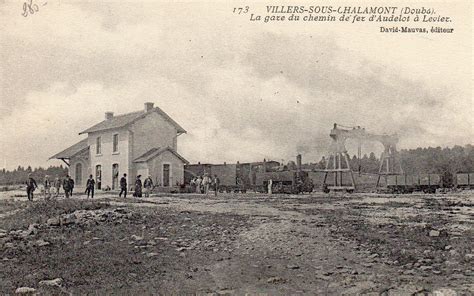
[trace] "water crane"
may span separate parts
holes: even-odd
[[[391,135],[385,134],[379,135],[370,133],[360,126],[352,127],[346,127],[335,123],[329,137],[333,138],[330,157],[327,160],[323,184],[323,188],[325,192],[340,190],[345,190],[352,193],[356,188],[353,172],[350,166],[349,157],[345,145],[346,139],[355,139],[359,142],[358,153],[359,160],[361,152],[361,143],[364,141],[377,141],[383,144],[384,150],[381,155],[377,183],[378,188],[381,177],[386,178],[388,175],[403,174],[403,170],[400,163],[396,146],[398,142],[398,134],[392,134]],[[351,184],[343,184],[343,174],[349,174]],[[334,184],[328,186],[327,181],[329,174],[334,174]]]

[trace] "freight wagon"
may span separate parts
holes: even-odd
[[[474,189],[474,173],[457,173],[456,176],[456,187],[460,189]]]
[[[256,190],[256,175],[260,172],[280,166],[280,163],[275,161],[265,161],[263,162],[242,163],[230,164],[225,163],[223,164],[193,164],[185,166],[185,184],[189,185],[192,179],[197,176],[202,176],[206,174],[213,177],[216,174],[220,182],[218,190],[221,192],[240,192],[244,193],[248,190]]]
[[[441,187],[442,184],[440,174],[421,174],[419,175],[390,175],[386,176],[387,190],[391,193],[411,193],[417,191],[421,191],[427,193],[435,193],[437,189]]]

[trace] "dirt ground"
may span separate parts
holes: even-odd
[[[83,196],[47,201],[40,197],[29,203],[22,192],[3,192],[0,201],[0,294],[23,292],[44,294],[143,295],[151,294],[276,295],[302,294],[313,295],[471,295],[474,290],[473,250],[474,192],[465,192],[433,195],[423,194],[397,195],[357,194],[266,195],[260,194],[221,194],[217,197],[193,194],[153,196],[149,198],[119,198],[110,194],[101,194],[89,201]]]

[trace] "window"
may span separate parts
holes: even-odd
[[[96,154],[101,154],[101,137],[97,137],[96,140]]]
[[[114,134],[113,137],[113,152],[118,152],[118,143],[119,137],[118,137],[119,135],[118,134]]]

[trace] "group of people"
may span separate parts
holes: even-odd
[[[200,175],[196,176],[190,181],[191,189],[194,192],[208,195],[209,191],[212,188],[214,191],[214,193],[217,197],[217,193],[219,189],[220,180],[219,179],[215,174],[213,178],[206,173],[201,177]]]
[[[61,186],[64,191],[65,197],[68,198],[72,196],[74,187],[74,180],[68,175],[63,179],[56,177],[52,182],[47,174],[42,183],[45,200],[49,200],[54,194],[57,198],[60,194]],[[135,183],[133,197],[143,197],[143,187],[145,197],[149,197],[155,186],[151,176],[148,176],[142,184],[141,175],[137,175]],[[25,181],[28,200],[33,200],[34,192],[38,187],[38,184],[30,173],[26,182]],[[94,194],[96,182],[91,174],[88,179],[87,178],[85,193],[89,199],[89,197],[94,198]],[[120,181],[120,190],[119,197],[124,196],[125,199],[128,191],[127,184],[127,174],[124,174]]]
[[[142,197],[143,195],[143,187],[145,190],[145,197],[149,197],[151,193],[155,186],[154,184],[151,176],[148,176],[142,183],[141,176],[142,175],[138,175],[136,178],[134,186],[134,191],[133,196],[136,197]],[[127,181],[127,175],[125,172],[123,176],[120,180],[120,187],[121,189],[119,195],[120,198],[123,195],[125,199],[127,195],[128,186]]]
[[[44,193],[45,199],[50,199],[53,194],[58,198],[60,191],[61,187],[63,188],[66,198],[72,197],[74,186],[74,180],[68,175],[62,180],[57,176],[52,182],[47,174],[42,182]],[[36,180],[32,177],[31,173],[30,173],[26,182],[26,188],[28,200],[32,201],[34,196],[34,192],[38,187]]]

